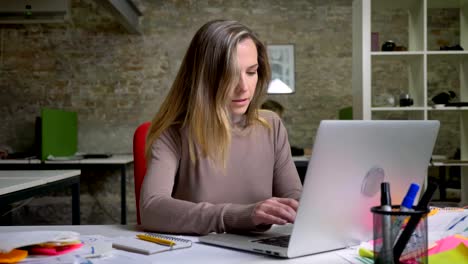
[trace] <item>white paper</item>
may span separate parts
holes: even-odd
[[[75,255],[79,255],[84,258],[94,258],[107,257],[113,254],[112,239],[101,235],[88,235],[86,236],[81,236],[80,241],[85,245],[72,253]]]
[[[10,232],[0,233],[0,252],[7,253],[16,248],[37,244],[48,242],[67,242],[79,240],[80,235],[76,232],[68,231],[28,231],[26,232]]]
[[[468,236],[468,210],[442,210],[437,213],[428,217],[428,223],[429,237],[428,239],[430,243],[438,240],[445,237],[457,234]]]
[[[368,242],[364,242],[359,246],[347,248],[343,250],[338,251],[335,253],[350,263],[355,264],[372,264],[374,263],[373,259],[362,257],[358,254],[359,247],[363,247],[368,248],[370,244]]]
[[[33,257],[29,257],[25,259],[20,262],[22,264],[93,264],[92,262],[78,255],[68,254],[64,254],[66,255],[54,256],[49,256],[45,257],[43,256]]]

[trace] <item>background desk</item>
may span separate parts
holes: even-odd
[[[78,170],[24,170],[14,170],[10,171],[6,170],[4,171],[0,171],[0,207],[6,208],[0,211],[1,212],[9,209],[11,203],[18,201],[40,194],[70,186],[72,189],[72,224],[76,225],[80,225],[80,180],[79,175],[82,173]]]
[[[236,263],[258,263],[311,264],[317,263],[338,264],[344,264],[349,262],[337,255],[336,251],[291,259],[280,259],[264,255],[246,252],[202,244],[194,243],[191,248],[176,250],[169,252],[160,253],[147,256],[151,263],[169,263],[173,264],[184,263],[207,264],[214,263],[221,263],[225,264]],[[103,235],[107,237],[126,236],[133,236],[139,232],[136,226],[106,225],[83,225],[79,226],[22,226],[0,227],[0,232],[22,231],[43,230],[61,230],[74,231],[84,235]],[[123,259],[129,264],[141,264],[138,262],[127,262],[129,259]],[[93,263],[104,263],[98,259],[93,259]],[[115,263],[109,257],[105,263]],[[121,260],[119,263],[123,263]]]
[[[310,156],[294,156],[292,157],[294,162],[300,178],[302,183],[304,183],[304,181],[308,165],[310,158]]]
[[[463,169],[467,170],[468,162],[459,162],[453,161],[455,162],[432,161],[430,165],[439,168],[439,183],[440,196],[441,200],[445,200],[446,196],[446,178],[448,174],[448,169],[451,167],[459,167],[462,169],[460,172],[460,201],[459,205],[460,207],[468,205],[468,178],[464,176]]]
[[[27,170],[32,169],[36,170],[51,169],[76,169],[85,170],[112,169],[116,168],[121,170],[121,177],[120,181],[121,185],[121,223],[126,225],[127,221],[126,214],[127,210],[126,203],[126,173],[127,165],[133,164],[133,156],[129,154],[127,155],[114,155],[108,158],[90,159],[71,160],[59,161],[45,161],[41,163],[38,163],[34,161],[26,160],[22,163],[18,162],[18,160],[1,160],[0,165],[0,169],[4,169]]]
[[[445,201],[446,197],[446,180],[447,172],[448,168],[454,166],[465,167],[465,169],[468,169],[468,163],[464,162],[459,163],[453,162],[450,163],[444,162],[431,161],[430,166],[437,167],[439,168],[439,183],[440,199]],[[304,183],[305,176],[310,158],[310,156],[293,156],[293,160],[295,164],[297,170],[302,183]],[[461,195],[461,199],[459,205],[460,207],[468,205],[468,178],[464,176],[462,171],[460,177],[461,185],[460,189]]]
[[[0,166],[15,166],[29,164],[41,164],[41,160],[37,159],[0,159]]]

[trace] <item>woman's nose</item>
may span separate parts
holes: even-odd
[[[239,80],[239,82],[237,86],[237,90],[241,92],[247,90],[247,83],[242,75]]]

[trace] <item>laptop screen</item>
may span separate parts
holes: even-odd
[[[429,164],[439,127],[439,121],[397,121],[329,120],[321,122],[317,132],[311,158],[309,162],[298,212],[294,226],[290,244],[291,255],[299,255],[313,248],[318,252],[341,248],[357,244],[361,241],[366,241],[372,239],[372,215],[369,208],[380,204],[380,183],[385,181],[390,183],[392,203],[396,205],[400,204],[411,183],[423,185],[426,179]]]

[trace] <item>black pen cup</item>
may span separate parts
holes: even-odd
[[[379,264],[428,264],[428,234],[427,217],[430,209],[422,210],[417,210],[415,207],[408,211],[401,211],[399,206],[391,206],[391,211],[381,206],[376,206],[371,208],[373,216],[373,235],[374,257],[374,263]]]

